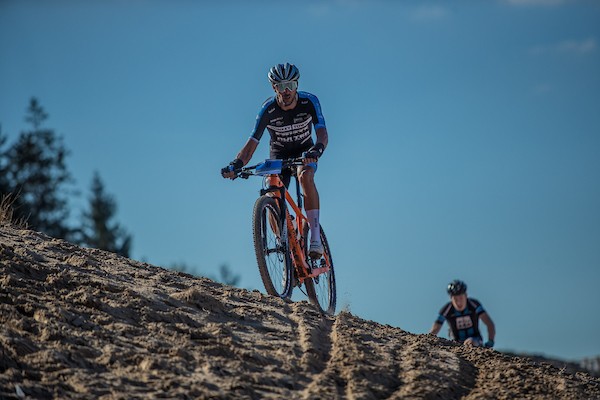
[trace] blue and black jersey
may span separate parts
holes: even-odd
[[[311,134],[312,127],[316,128],[325,127],[325,123],[318,98],[314,95],[307,92],[299,91],[297,105],[293,110],[283,110],[278,104],[275,97],[269,98],[263,105],[257,116],[255,125],[251,138],[259,142],[266,128],[271,135],[270,146],[270,158],[278,159],[292,157],[298,157],[314,144]]]
[[[451,338],[458,341],[463,342],[469,338],[477,338],[482,340],[480,332],[478,328],[479,316],[485,311],[480,302],[475,299],[469,298],[467,300],[467,305],[462,312],[455,309],[451,302],[447,303],[440,311],[439,315],[436,321],[437,323],[442,324],[447,320],[450,328]]]

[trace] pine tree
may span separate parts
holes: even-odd
[[[218,280],[226,285],[235,286],[239,283],[240,277],[239,275],[233,273],[229,266],[225,264],[222,264],[219,269],[220,277]]]
[[[86,246],[96,248],[113,252],[129,258],[130,249],[132,238],[118,223],[112,222],[117,210],[116,202],[112,196],[108,195],[105,191],[104,185],[97,171],[93,178],[91,188],[91,196],[89,199],[89,209],[83,215],[83,225],[81,229],[81,243]]]
[[[28,107],[25,121],[31,124],[33,129],[21,133],[16,142],[5,150],[1,149],[7,139],[0,134],[0,187],[2,194],[11,194],[14,199],[13,207],[16,218],[26,221],[30,227],[54,237],[70,239],[74,231],[68,227],[67,222],[69,214],[66,185],[73,180],[67,170],[65,162],[68,152],[62,142],[62,138],[57,136],[53,130],[41,128],[42,124],[48,117],[36,98],[32,98]]]
[[[176,262],[178,263],[173,263],[168,267],[174,270],[197,276],[202,276],[227,285],[233,286],[237,286],[240,280],[240,276],[238,274],[234,274],[230,267],[226,264],[222,264],[219,268],[219,276],[217,277],[212,274],[203,274],[199,272],[199,268],[190,265],[183,262]]]

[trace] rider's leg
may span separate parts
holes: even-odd
[[[314,169],[311,167],[305,166],[300,168],[299,179],[303,191],[305,196],[305,207],[311,234],[311,247],[310,252],[317,256],[322,255],[323,249],[320,236],[319,212],[320,208],[319,195],[314,180]]]
[[[265,179],[267,188],[272,186],[279,187],[286,184],[286,178],[289,185],[290,176],[286,177],[285,176],[281,177],[278,175],[268,175]],[[280,235],[278,219],[274,214],[270,213],[269,212],[268,217],[269,223],[273,232],[274,232],[276,236],[280,239]],[[270,192],[266,194],[271,197],[277,198],[281,197],[279,192]]]
[[[303,192],[305,196],[305,207],[303,207],[307,210],[312,210],[320,208],[319,196],[314,180],[314,169],[311,167],[305,166],[300,168],[299,176],[299,180],[302,187]]]

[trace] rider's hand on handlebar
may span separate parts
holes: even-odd
[[[302,160],[305,165],[312,163],[316,163],[318,159],[323,153],[324,149],[324,145],[322,143],[318,143],[313,146],[307,151],[303,153],[303,160]]]
[[[235,179],[236,178],[236,174],[235,170],[239,170],[243,167],[243,163],[241,159],[236,159],[231,162],[228,166],[221,169],[221,175],[225,178],[231,179]]]
[[[306,152],[305,154],[304,152],[302,161],[304,165],[308,165],[312,163],[317,163],[318,159],[316,158],[308,158]]]

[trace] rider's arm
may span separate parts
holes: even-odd
[[[245,165],[249,162],[258,146],[259,142],[255,139],[251,137],[248,140],[236,157],[236,158],[241,160],[243,163],[243,165]]]
[[[304,154],[305,159],[303,160],[305,164],[316,163],[319,157],[320,157],[327,146],[328,142],[328,135],[326,127],[323,126],[316,128],[316,132],[317,140],[315,144]]]
[[[325,148],[327,147],[328,143],[328,135],[326,127],[320,127],[316,129],[316,139],[317,137],[316,143],[322,143]]]
[[[445,315],[446,316],[449,310],[449,307],[451,307],[451,303],[448,303],[442,307],[439,312],[438,316],[433,325],[429,333],[432,334],[437,335],[441,329],[443,324],[446,319]]]
[[[429,333],[432,334],[437,335],[441,329],[442,328],[442,324],[437,321],[435,321]]]
[[[221,174],[224,178],[235,179],[236,173],[231,170],[232,166],[236,169],[241,167],[247,164],[250,160],[257,147],[259,142],[255,139],[250,137],[238,154],[235,160],[232,161],[229,166],[222,169]]]
[[[242,161],[242,165],[246,165],[249,162],[258,146],[260,140],[266,128],[268,121],[265,117],[265,113],[268,108],[272,105],[275,100],[273,97],[263,103],[262,107],[257,116],[254,128],[252,132],[250,137],[243,147],[237,155],[236,158]]]
[[[481,319],[485,324],[487,328],[489,340],[493,342],[495,339],[495,325],[492,320],[489,316],[487,312],[483,312],[480,316]]]

